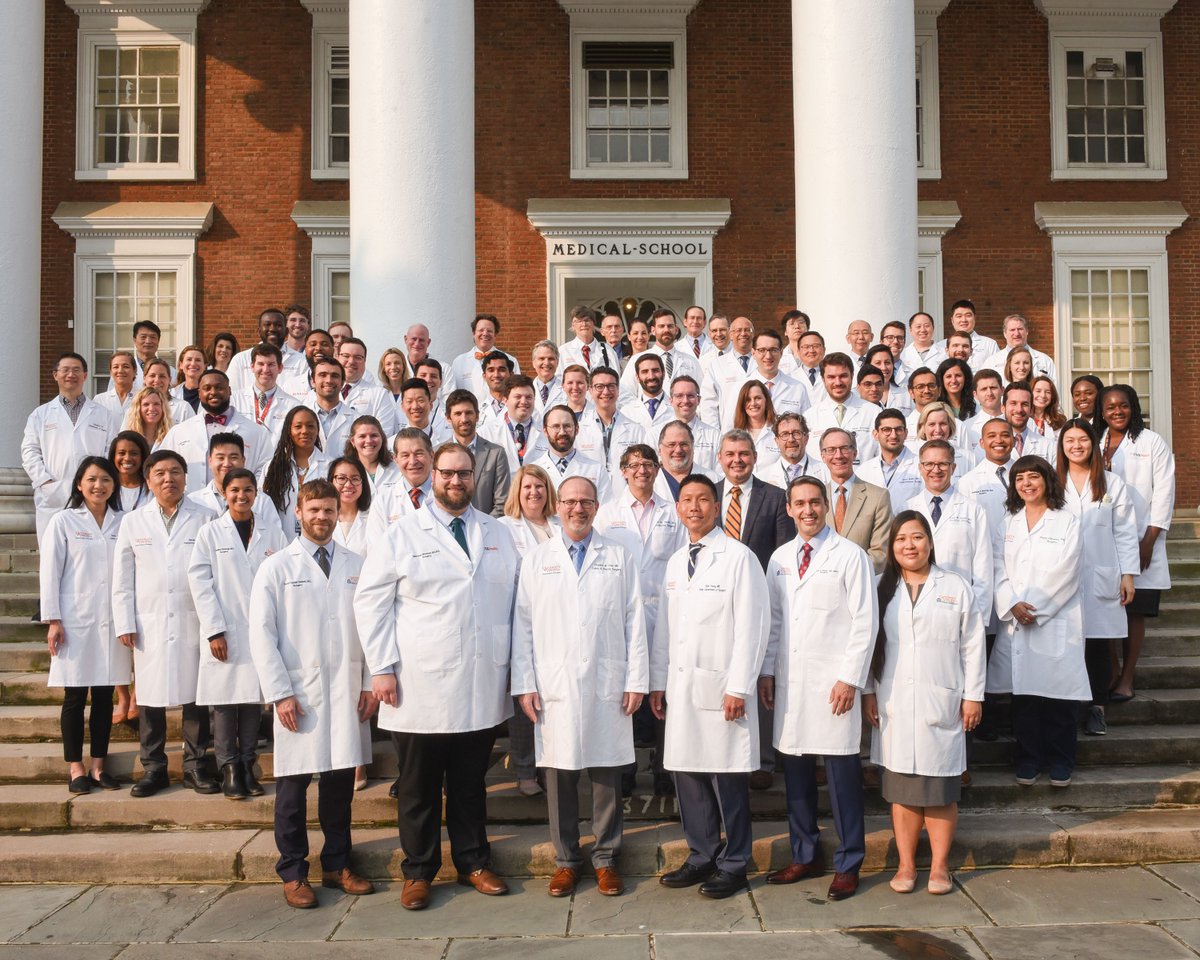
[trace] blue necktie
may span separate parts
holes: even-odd
[[[932,497],[932,504],[931,517],[935,526],[939,523],[942,515],[942,510],[941,506],[943,497],[937,496]]]
[[[325,546],[319,546],[315,554],[316,562],[328,579],[331,569],[329,553]]]
[[[738,356],[738,360],[744,372],[748,372],[748,365],[749,359],[748,355]]]
[[[660,402],[660,398],[651,398],[647,400],[647,404],[651,421],[655,418]]]
[[[581,572],[586,547],[580,544],[571,544],[569,548],[569,553],[573,561],[577,575]]]

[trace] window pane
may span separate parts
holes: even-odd
[[[592,133],[588,135],[588,163],[603,163],[608,161],[607,138],[605,134],[601,133]]]
[[[610,158],[612,162],[628,162],[629,158],[627,135],[621,134],[610,137]]]
[[[330,274],[330,287],[332,296],[348,298],[350,295],[350,275],[348,271],[335,271]]]
[[[1067,69],[1067,73],[1068,77],[1082,77],[1084,73],[1084,55],[1082,51],[1067,51],[1066,55]]]
[[[115,77],[117,70],[117,52],[115,48],[105,48],[97,50],[97,72],[98,76],[106,76]]]
[[[96,160],[100,163],[145,163],[178,162],[179,100],[179,66],[180,52],[178,46],[144,46],[98,51],[97,64],[95,126],[97,131]],[[159,139],[161,133],[169,133],[170,139]],[[122,135],[119,140],[112,137],[118,132]],[[117,79],[110,75],[119,72]]]
[[[630,135],[630,160],[633,162],[644,163],[649,161],[649,139],[648,134],[636,132]]]
[[[670,98],[670,70],[612,69],[587,70],[588,96],[586,114],[588,163],[669,163],[671,110]]]
[[[657,133],[651,137],[651,162],[658,163],[670,163],[670,140],[669,135]]]
[[[168,137],[164,136],[161,140],[160,147],[160,162],[167,163],[179,163],[179,141],[177,137]]]

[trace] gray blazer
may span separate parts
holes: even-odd
[[[891,523],[893,518],[890,500],[887,490],[856,477],[848,495],[847,508],[840,535],[854,543],[869,554],[876,574],[882,571],[886,558]],[[836,485],[831,482],[826,486],[830,497],[827,518],[827,526],[834,528]]]
[[[500,446],[477,435],[475,443],[475,490],[471,503],[476,509],[495,517],[503,516],[505,502],[508,496],[511,480],[507,454]]]

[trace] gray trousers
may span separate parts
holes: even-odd
[[[741,877],[745,877],[752,854],[752,829],[750,809],[749,775],[744,773],[698,773],[674,772],[681,821],[690,851],[687,863],[693,866],[704,868],[714,865],[721,871]],[[725,831],[725,841],[721,839],[722,825]]]
[[[545,768],[551,840],[555,848],[557,867],[576,869],[583,867],[584,859],[580,845],[578,787],[582,771]],[[623,832],[623,803],[621,795],[621,767],[590,767],[587,771],[592,784],[592,826],[596,838],[591,858],[594,869],[611,868],[620,850]]]
[[[141,764],[146,775],[167,776],[166,736],[167,725],[165,708],[139,705],[140,713],[139,732]],[[194,773],[205,755],[208,736],[208,707],[189,703],[182,707],[183,769],[185,773]]]

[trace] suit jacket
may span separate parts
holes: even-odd
[[[504,505],[509,493],[511,480],[507,454],[500,446],[477,435],[475,443],[475,490],[471,503],[476,509],[495,517],[503,516]]]
[[[889,494],[885,488],[864,481],[856,477],[850,491],[844,520],[840,535],[854,543],[867,552],[870,557],[876,573],[881,572],[886,558],[890,528],[893,516]],[[833,528],[836,497],[836,486],[831,480],[827,485],[830,498],[827,525]]]
[[[740,541],[753,552],[765,571],[773,553],[781,545],[795,538],[796,534],[795,524],[786,512],[786,498],[782,489],[753,476],[750,483],[750,501],[743,517]],[[723,500],[726,480],[722,480],[716,484],[719,499]],[[725,523],[722,515],[721,524]]]

